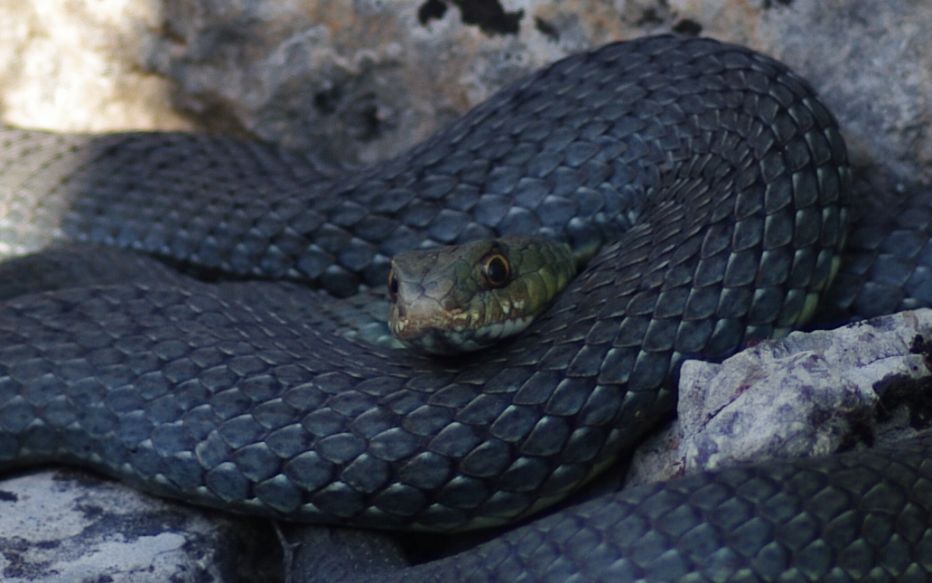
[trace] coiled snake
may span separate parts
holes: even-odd
[[[807,320],[838,266],[847,221],[850,171],[836,122],[805,81],[769,57],[711,40],[661,36],[614,44],[558,62],[500,93],[411,151],[362,171],[329,176],[298,156],[244,141],[183,134],[57,135],[6,128],[0,136],[0,238],[11,255],[52,246],[42,265],[82,265],[46,276],[47,290],[8,299],[0,309],[0,458],[6,466],[54,460],[90,466],[149,491],[223,509],[292,519],[380,528],[450,530],[508,523],[560,500],[633,444],[673,409],[675,371],[686,356],[722,357],[749,341],[785,332]],[[870,572],[928,574],[932,557],[929,439],[904,446],[894,461],[874,452],[722,472],[617,494],[557,513],[465,555],[423,569],[452,569],[458,578],[571,576],[671,580],[687,572],[742,574],[755,581],[783,572],[813,579]],[[450,361],[375,347],[335,332],[332,301],[306,283],[339,297],[385,281],[390,256],[407,249],[500,235],[535,233],[600,250],[544,315],[519,337],[497,349]],[[840,495],[843,511],[830,517],[816,493],[861,479],[863,499]],[[152,259],[99,249],[82,254],[88,243],[135,249],[217,282],[195,281]],[[863,285],[834,294],[856,308]],[[862,554],[849,561],[843,551],[857,543]],[[864,529],[877,522],[883,541]],[[731,532],[749,524],[740,541]]]

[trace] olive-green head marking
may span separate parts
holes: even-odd
[[[482,240],[460,245],[399,253],[393,258],[388,283],[391,303],[389,325],[394,335],[408,346],[428,353],[449,354],[480,349],[521,331],[544,309],[575,275],[577,265],[568,245],[537,237],[515,237],[490,240]]]

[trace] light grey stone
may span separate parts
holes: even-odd
[[[72,470],[46,470],[5,479],[0,484],[0,577],[5,583],[103,581],[114,583],[163,583],[167,581],[201,583],[228,581],[266,581],[281,580],[274,574],[277,563],[256,565],[261,540],[243,522],[215,513],[183,506],[142,494],[116,482],[106,481]]]
[[[891,394],[895,391],[923,391],[914,398],[932,400],[932,375],[929,368],[927,343],[932,339],[932,310],[922,309],[881,317],[828,331],[795,332],[783,339],[764,342],[741,352],[719,364],[687,360],[681,370],[677,419],[637,452],[627,483],[634,484],[665,479],[698,471],[775,458],[790,458],[826,454],[891,435],[898,438],[909,423],[902,411],[889,415],[904,395]]]

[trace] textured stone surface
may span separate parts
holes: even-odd
[[[141,494],[122,485],[90,478],[84,473],[62,470],[32,473],[5,480],[0,485],[0,579],[8,583],[31,581],[107,581],[113,583],[212,582],[240,580],[276,581],[267,563],[260,569],[251,561],[263,555],[257,551],[259,537],[247,537],[245,523],[217,514],[183,507]]]
[[[826,454],[889,435],[899,436],[903,425],[908,425],[903,414],[892,415],[904,390],[913,392],[912,399],[932,399],[932,375],[923,346],[932,336],[932,310],[923,309],[877,318],[831,331],[795,332],[785,339],[765,342],[743,351],[719,364],[688,360],[682,367],[676,420],[669,428],[653,437],[638,451],[628,480],[635,485],[703,470],[777,458],[792,458]]]
[[[323,147],[340,160],[370,160],[387,157],[418,141],[520,75],[567,54],[608,41],[671,30],[741,43],[778,57],[813,82],[840,119],[855,161],[881,164],[901,180],[932,179],[932,107],[929,102],[932,65],[932,4],[910,0],[846,2],[843,6],[818,1],[678,0],[577,1],[497,0],[469,3],[445,0],[363,1],[242,0],[237,2],[146,0],[118,0],[70,2],[0,0],[0,56],[0,111],[7,122],[63,129],[171,128],[195,126],[256,136],[299,148]]]

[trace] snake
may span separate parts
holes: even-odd
[[[233,512],[288,520],[379,529],[445,532],[524,523],[469,552],[376,578],[415,580],[820,580],[927,578],[932,570],[932,438],[918,438],[892,450],[870,450],[723,470],[608,494],[539,519],[537,513],[562,500],[631,449],[674,410],[678,368],[687,357],[721,359],[745,345],[804,325],[823,301],[856,318],[928,303],[926,272],[879,258],[928,232],[929,192],[853,221],[852,171],[837,121],[807,81],[776,60],[749,49],[705,38],[664,35],[617,42],[555,62],[496,94],[418,146],[383,162],[344,171],[300,153],[253,141],[181,132],[62,134],[4,126],[0,132],[0,245],[4,299],[0,307],[0,468],[63,462],[88,467],[154,494]],[[438,357],[370,342],[343,329],[368,317],[369,291],[385,287],[393,257],[405,252],[525,236],[543,236],[592,256],[523,332],[488,349]],[[925,256],[907,251],[914,265]]]

